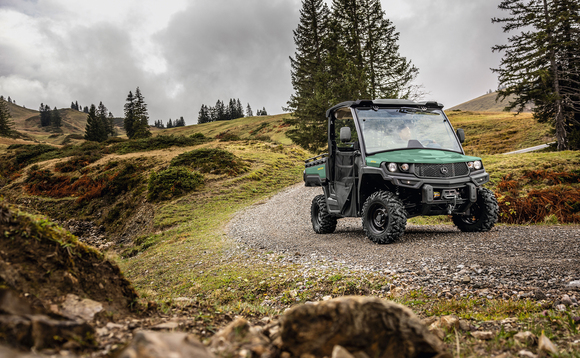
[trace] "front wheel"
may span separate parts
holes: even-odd
[[[335,231],[337,224],[337,218],[331,215],[328,211],[325,196],[323,195],[318,195],[312,200],[311,209],[311,220],[313,227],[314,231],[319,234],[327,234],[332,233]]]
[[[365,202],[363,206],[362,224],[367,237],[374,242],[380,244],[384,244],[391,243],[399,239],[404,234],[407,218],[403,204],[395,194],[385,191],[377,191],[370,196]]]
[[[453,223],[463,232],[485,232],[491,230],[494,225],[498,220],[499,206],[493,192],[485,188],[481,188],[476,202],[471,207],[471,215],[453,215],[452,218]]]

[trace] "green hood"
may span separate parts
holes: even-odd
[[[481,158],[463,155],[459,153],[447,151],[427,149],[409,149],[405,150],[399,150],[379,153],[367,156],[366,159],[367,166],[379,167],[382,162],[409,163],[442,164],[474,161],[477,160],[481,160]]]

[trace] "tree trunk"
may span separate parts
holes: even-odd
[[[556,97],[554,105],[555,107],[555,117],[554,121],[557,141],[558,142],[557,147],[558,151],[567,150],[567,135],[565,125],[565,120],[562,105],[562,100],[560,92],[559,79],[559,71],[556,62],[556,57],[552,32],[549,13],[548,10],[547,0],[543,0],[544,12],[547,30],[547,34],[550,57],[550,63],[553,79],[554,90]]]

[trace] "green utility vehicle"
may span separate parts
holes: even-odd
[[[438,102],[415,102],[407,100],[382,99],[378,100],[359,100],[340,103],[327,111],[329,152],[306,160],[304,175],[305,186],[321,186],[324,194],[316,196],[312,201],[311,216],[314,231],[321,234],[334,233],[339,217],[362,217],[363,228],[368,238],[379,244],[391,243],[403,235],[407,219],[416,216],[451,215],[454,223],[461,231],[470,232],[490,231],[498,219],[498,205],[494,193],[481,186],[490,180],[479,157],[466,156],[461,145],[466,138],[463,129],[454,130]]]

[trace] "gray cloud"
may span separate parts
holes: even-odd
[[[412,16],[399,19],[393,14],[393,20],[400,34],[401,54],[412,60],[420,72],[417,82],[423,84],[430,93],[427,97],[442,102],[447,108],[477,97],[497,88],[497,76],[490,71],[490,67],[498,66],[501,55],[491,52],[492,45],[506,42],[506,36],[499,25],[490,23],[493,16],[505,16],[497,8],[498,2],[486,0],[454,1],[456,0],[443,1],[413,0]],[[389,11],[386,0],[382,2],[389,17]]]
[[[111,8],[111,17],[101,16],[109,11],[99,7],[98,16],[77,13],[69,0],[34,1],[0,0],[0,21],[7,27],[11,35],[0,34],[0,94],[9,95],[19,103],[35,109],[41,102],[64,108],[77,99],[81,105],[102,102],[117,116],[122,116],[124,102],[128,91],[140,87],[149,106],[151,122],[184,116],[188,124],[195,123],[201,103],[213,106],[217,99],[239,98],[244,105],[249,102],[254,110],[264,107],[271,113],[279,113],[292,93],[289,58],[295,51],[292,34],[298,23],[300,0],[199,0],[183,3],[168,2],[166,6],[175,6],[172,17],[170,11],[164,15],[169,21],[166,25],[157,17],[146,11],[149,3],[130,2],[123,9]],[[423,84],[430,95],[426,99],[436,99],[449,107],[478,96],[497,86],[496,77],[489,69],[498,65],[501,55],[491,53],[490,46],[507,41],[500,26],[491,22],[491,17],[506,15],[499,12],[496,2],[487,0],[460,1],[456,0],[383,0],[383,8],[400,33],[400,52],[419,68],[418,84]]]
[[[196,117],[201,104],[214,105],[217,99],[239,98],[245,105],[248,101],[255,109],[265,106],[270,113],[279,113],[291,93],[289,57],[294,51],[292,32],[298,22],[298,10],[294,3],[289,1],[273,1],[247,0],[242,2],[214,1],[197,2],[182,13],[175,15],[166,29],[155,36],[165,55],[170,82],[181,84],[185,90],[178,96],[181,101],[193,103]]]

